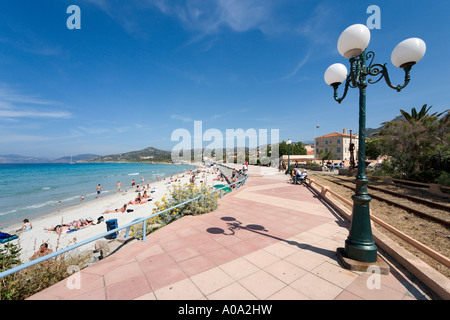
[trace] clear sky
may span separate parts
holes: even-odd
[[[342,104],[334,102],[332,89],[325,84],[323,77],[326,68],[333,63],[349,64],[337,51],[337,41],[344,28],[356,23],[367,24],[367,7],[377,5],[381,11],[380,29],[372,29],[369,49],[376,53],[375,62],[387,64],[392,82],[403,83],[403,71],[393,66],[390,60],[392,50],[402,40],[412,37],[422,38],[427,44],[427,54],[412,70],[412,80],[409,86],[398,94],[382,81],[367,88],[367,128],[375,128],[399,115],[401,110],[420,109],[424,104],[433,105],[432,112],[441,112],[449,108],[450,86],[447,79],[450,74],[449,52],[450,46],[450,0],[421,1],[409,0],[385,1],[235,0],[15,0],[0,2],[0,154],[59,157],[72,154],[91,153],[103,155],[137,150],[152,146],[170,151],[179,141],[170,141],[174,130],[181,128],[193,133],[195,120],[202,121],[203,130],[214,128],[225,134],[226,129],[279,129],[280,140],[313,141],[315,125],[320,125],[316,136],[346,130],[358,131],[358,90],[352,88]],[[81,29],[68,29],[66,22],[71,15],[66,9],[75,3],[81,10]]]

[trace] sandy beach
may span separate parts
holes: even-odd
[[[129,205],[127,209],[133,209],[133,212],[125,212],[103,213],[107,210],[113,210],[122,208],[124,204],[135,199],[138,194],[135,190],[136,188],[127,187],[126,190],[123,186],[121,191],[111,195],[101,196],[100,198],[76,205],[68,208],[64,208],[57,212],[30,220],[33,228],[29,231],[14,232],[21,228],[22,224],[10,226],[5,232],[19,235],[18,239],[13,241],[13,243],[19,243],[22,249],[21,254],[21,258],[22,262],[27,262],[32,255],[37,251],[42,243],[47,243],[50,249],[54,251],[63,249],[70,245],[86,240],[100,234],[105,233],[107,229],[105,221],[112,219],[117,219],[119,227],[123,226],[138,218],[142,218],[151,215],[156,202],[168,194],[171,187],[177,184],[183,185],[189,182],[191,176],[189,172],[171,177],[177,181],[172,183],[169,178],[156,182],[150,183],[150,191],[153,190],[154,192],[147,191],[152,200],[142,204],[133,205]],[[74,232],[58,234],[44,229],[63,224],[68,224],[75,220],[91,218],[95,224],[78,230]],[[205,183],[210,186],[224,183],[213,179],[218,177],[213,168],[204,166],[198,168],[200,174],[196,175],[195,184]],[[96,241],[92,242],[79,248],[80,251],[93,249]],[[104,216],[104,221],[97,224],[98,218]]]

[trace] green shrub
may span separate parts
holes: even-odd
[[[72,257],[65,254],[63,254],[40,263],[0,279],[0,300],[23,300],[61,281],[70,276],[67,271],[69,267],[78,266],[80,269],[86,265],[86,256],[76,256]],[[5,271],[22,264],[19,257],[19,254],[21,250],[20,246],[12,243],[7,243],[0,250],[0,271]]]
[[[306,166],[315,166],[319,167],[320,165],[320,164],[312,162],[308,162],[307,161]]]
[[[443,170],[438,178],[437,177],[436,183],[439,184],[450,187],[450,174],[448,172],[444,171]]]
[[[214,189],[203,184],[200,186],[196,186],[193,184],[186,184],[184,185],[176,185],[170,190],[168,195],[163,197],[160,202],[156,202],[153,211],[155,213],[175,206],[195,198],[200,197],[196,200],[188,203],[159,215],[159,223],[168,224],[186,215],[198,215],[210,212],[216,209],[218,205],[218,192],[213,193]]]
[[[381,165],[371,172],[371,175],[376,176],[389,176],[394,177],[395,175],[395,170],[389,160],[384,160]]]

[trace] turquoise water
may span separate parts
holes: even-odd
[[[136,185],[140,185],[143,176],[146,184],[153,182],[160,178],[168,177],[178,173],[189,171],[194,166],[184,165],[176,165],[113,163],[97,163],[95,164],[0,164],[0,227],[21,221],[25,218],[30,218],[35,215],[57,211],[60,207],[81,203],[81,198],[83,194],[86,202],[96,198],[96,185],[101,184],[102,191],[101,195],[106,196],[116,192],[116,185],[119,180],[123,190],[131,186],[131,181],[135,179]]]

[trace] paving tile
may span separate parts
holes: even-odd
[[[334,299],[337,300],[362,300],[364,299],[360,297],[349,292],[345,290],[344,290]]]
[[[156,300],[156,298],[154,294],[154,292],[150,292],[148,293],[147,293],[139,297],[132,299],[135,300]]]
[[[239,257],[238,255],[227,248],[222,248],[206,253],[205,252],[204,256],[209,259],[217,265],[220,265],[226,263]]]
[[[346,242],[342,242],[336,241],[332,239],[327,238],[315,243],[314,246],[324,249],[334,252],[336,252],[336,249],[340,247],[344,247],[345,243]]]
[[[309,230],[309,232],[325,237],[329,237],[333,235],[339,231],[340,230],[322,225],[317,227],[316,227]]]
[[[193,245],[200,254],[204,254],[210,252],[220,249],[224,248],[224,246],[216,241],[208,237],[208,239],[206,239],[203,241],[197,244]]]
[[[190,278],[194,284],[198,287],[203,294],[207,296],[214,292],[219,290],[234,282],[234,280],[222,270],[218,267],[210,269],[199,274],[195,275]]]
[[[282,242],[278,242],[274,244],[264,248],[263,250],[268,252],[280,258],[284,258],[297,251],[299,249],[295,246],[283,244]]]
[[[160,254],[164,252],[164,249],[158,244],[153,244],[155,245],[151,245],[149,248],[145,249],[136,255],[135,257],[137,261],[141,261],[155,255]]]
[[[266,299],[287,285],[280,280],[263,270],[259,271],[241,279],[239,282],[241,285],[249,291],[260,300]]]
[[[326,262],[313,269],[311,272],[316,275],[344,289],[354,281],[358,276],[358,275],[340,266]]]
[[[256,272],[260,270],[260,269],[253,264],[246,260],[242,258],[238,258],[227,263],[220,265],[219,267],[230,276],[235,280],[238,280],[243,278],[244,277]]]
[[[292,238],[296,241],[297,241],[302,244],[306,244],[311,245],[324,239],[326,238],[324,237],[308,231],[297,234]]]
[[[156,270],[150,271],[145,273],[146,278],[150,284],[152,290],[155,291],[163,287],[169,286],[169,285],[184,279],[188,277],[181,268],[177,264],[173,264]]]
[[[266,299],[268,300],[311,300],[311,299],[289,286],[286,286],[271,296]]]
[[[289,284],[302,276],[307,273],[307,271],[284,260],[282,260],[269,265],[264,270],[285,283]]]
[[[290,284],[291,287],[311,299],[316,300],[331,300],[336,298],[343,290],[343,289],[311,273],[306,274]]]
[[[138,297],[143,295],[151,291],[151,288],[144,275],[141,275],[136,277],[131,278],[106,286],[106,296],[108,300],[131,300]]]
[[[324,259],[316,257],[316,256],[309,254],[305,251],[301,251],[291,254],[283,259],[305,270],[309,271],[324,263]]]
[[[251,243],[247,241],[241,241],[241,242],[227,246],[228,249],[237,255],[240,256],[244,255],[249,254],[258,250],[259,248]]]
[[[175,262],[171,256],[167,253],[164,253],[166,252],[154,255],[140,261],[139,263],[141,267],[143,272],[145,273],[170,266],[175,264]]]
[[[272,264],[282,259],[264,250],[259,250],[255,252],[254,252],[243,257],[245,259],[260,268],[264,268],[271,264]]]
[[[206,297],[210,300],[257,300],[257,298],[246,289],[242,285],[237,282],[235,282],[227,286],[214,292]]]
[[[180,239],[177,239],[173,240],[164,242],[160,242],[159,245],[165,252],[172,251],[182,248],[186,246],[184,242]]]
[[[59,297],[55,296],[47,292],[52,292],[50,291],[44,291],[46,290],[39,292],[30,297],[29,297],[25,300],[60,300],[64,299],[63,297]]]
[[[217,265],[210,260],[203,256],[197,256],[192,258],[191,258],[178,263],[179,266],[187,276],[191,276],[200,273],[216,266]]]
[[[181,229],[176,231],[176,232],[181,238],[185,239],[186,237],[198,235],[201,232],[196,229],[191,227],[185,227],[187,226],[183,224],[182,226],[181,224]]]
[[[97,275],[103,275],[109,272],[119,266],[125,264],[127,260],[118,257],[113,255],[114,256],[110,256],[105,259],[101,260],[87,268],[83,269],[83,273],[84,272]]]
[[[190,259],[199,255],[200,254],[198,250],[196,250],[196,248],[187,246],[189,247],[184,247],[171,251],[167,252],[172,258],[175,262],[179,262]]]
[[[199,290],[189,278],[187,278],[169,285],[165,287],[159,289],[153,292],[156,299],[159,300],[197,300],[205,297],[204,296],[203,293]]]
[[[121,266],[117,267],[104,275],[105,286],[109,286],[113,284],[118,283],[131,278],[134,278],[139,275],[143,275],[143,273],[140,266],[138,262],[134,262],[123,265],[119,265]]]
[[[403,300],[404,294],[383,284],[383,280],[379,282],[380,285],[378,289],[376,278],[375,279],[376,275],[364,274],[354,280],[345,290],[366,300]]]
[[[96,289],[76,295],[70,297],[66,297],[66,299],[71,300],[106,300],[106,292],[104,286],[100,288]]]

